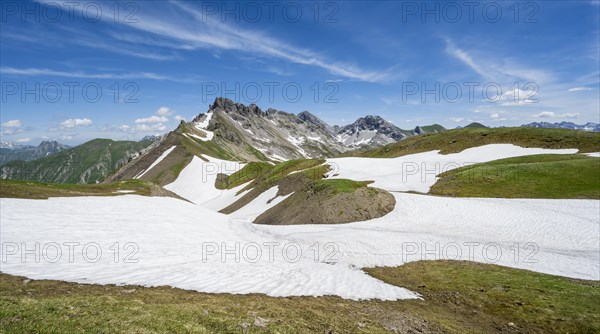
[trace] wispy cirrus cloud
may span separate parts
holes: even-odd
[[[292,63],[320,68],[332,74],[355,80],[369,82],[380,82],[394,80],[396,68],[381,70],[366,70],[352,63],[331,60],[312,50],[295,46],[270,36],[265,33],[237,27],[212,18],[188,3],[177,1],[170,1],[168,10],[158,12],[154,11],[140,11],[136,13],[136,22],[115,21],[111,16],[100,17],[107,23],[121,24],[141,32],[150,33],[152,37],[128,34],[120,38],[129,42],[155,46],[189,50],[203,49],[216,50],[227,50],[254,54],[259,56],[277,59]],[[43,3],[58,3],[50,0],[37,0]],[[58,1],[67,9],[68,1]]]
[[[573,88],[568,89],[568,92],[587,91],[593,90],[591,89],[593,88],[585,87],[575,87]]]
[[[111,73],[92,73],[80,71],[65,71],[42,68],[24,68],[22,69],[10,67],[0,67],[0,73],[7,75],[32,76],[48,76],[74,78],[89,79],[108,79],[112,80],[129,79],[142,79],[162,81],[169,81],[187,83],[192,83],[197,81],[197,79],[189,78],[180,78],[162,75],[150,72]]]
[[[509,82],[516,79],[539,83],[549,82],[553,80],[553,76],[550,72],[543,70],[528,67],[518,63],[512,58],[495,59],[494,57],[484,57],[476,58],[472,52],[464,50],[456,46],[452,40],[446,38],[446,53],[459,60],[481,76],[487,80],[491,80],[497,82]]]

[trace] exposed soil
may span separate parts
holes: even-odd
[[[359,188],[352,192],[337,192],[332,189],[324,189],[318,190],[312,184],[296,192],[286,199],[257,217],[254,223],[258,224],[275,225],[320,224],[340,224],[367,220],[381,217],[392,211],[395,205],[395,198],[389,193],[381,189],[368,187]]]

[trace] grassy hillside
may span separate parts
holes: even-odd
[[[423,126],[420,128],[424,131],[426,132],[424,133],[435,133],[447,131],[447,129],[441,125],[437,124],[431,124],[433,125]]]
[[[429,134],[413,137],[372,150],[348,152],[342,156],[383,157],[394,157],[440,149],[442,154],[456,153],[468,148],[489,144],[512,144],[524,147],[533,147],[559,149],[566,148],[576,148],[583,152],[600,152],[600,133],[561,129],[523,128],[467,128],[451,130],[441,133]]]
[[[579,198],[600,199],[600,159],[581,155],[535,155],[531,156],[504,159],[463,167],[443,173],[430,191],[431,194],[448,196],[469,197],[527,198]]]
[[[1,167],[2,179],[27,180],[45,182],[85,184],[103,181],[106,177],[125,164],[135,155],[152,143],[148,141],[139,142],[129,141],[115,141],[107,139],[95,139],[78,146],[62,151],[44,158],[31,161],[13,161]]]
[[[235,202],[220,211],[223,213],[230,214],[250,202],[262,193],[274,186],[278,186],[278,196],[284,196],[301,189],[314,182],[322,179],[324,174],[329,170],[329,165],[325,164],[325,160],[309,159],[305,160],[291,160],[274,165],[258,163],[251,163],[239,171],[229,176],[221,175],[217,180],[217,187],[222,189],[229,188],[229,189],[252,180],[249,184],[240,191],[251,190]]]
[[[133,178],[139,175],[155,162],[164,152],[175,146],[174,150],[158,164],[144,174],[141,179],[161,185],[165,185],[174,181],[189,162],[196,156],[204,160],[204,155],[224,160],[235,161],[269,161],[264,154],[245,143],[224,145],[220,144],[221,140],[216,136],[214,140],[206,141],[198,138],[207,136],[189,123],[181,122],[176,130],[171,132],[155,147],[143,156],[126,165],[120,170],[105,181],[109,183]]]
[[[50,197],[96,196],[112,196],[130,194],[149,196],[165,196],[178,197],[178,196],[156,185],[139,180],[130,180],[118,182],[110,184],[92,184],[88,185],[70,184],[45,183],[29,181],[0,180],[0,198],[16,198],[39,199],[46,199]]]
[[[361,182],[345,179],[332,179],[309,182],[295,190],[290,196],[257,217],[254,222],[255,224],[278,225],[317,224],[341,224],[367,220],[381,217],[393,210],[396,203],[394,196],[384,190],[367,186],[370,182]]]
[[[486,128],[488,127],[480,123],[476,122],[473,122],[464,127],[467,128]]]
[[[518,333],[597,333],[600,329],[600,283],[576,280],[491,265],[449,261],[425,261],[410,263],[400,267],[368,269],[368,273],[389,283],[408,288],[422,295],[423,300],[379,301],[355,301],[332,297],[300,297],[274,298],[259,294],[241,295],[200,293],[167,287],[153,287],[82,284],[43,280],[26,280],[22,277],[0,274],[0,327],[4,333],[107,333],[114,332],[145,333],[149,332],[176,333],[405,333],[486,333],[499,332]]]

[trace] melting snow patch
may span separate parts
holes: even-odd
[[[207,135],[205,136],[207,137],[202,137],[195,134],[189,133],[185,133],[184,135],[198,139],[204,141],[209,141],[213,139],[214,135],[215,134],[211,131],[205,130],[200,130]]]
[[[217,159],[212,157],[204,156],[208,161],[204,161],[198,157],[194,156],[191,161],[181,172],[178,177],[174,182],[163,187],[196,204],[208,206],[213,209],[219,210],[230,204],[223,201],[223,197],[232,198],[231,193],[236,193],[239,189],[222,190],[215,188],[216,180],[218,174],[232,174],[243,168],[244,164],[240,163]]]
[[[397,205],[393,211],[383,217],[363,222],[335,225],[266,226],[251,224],[253,218],[287,198],[276,196],[278,187],[271,188],[231,215],[224,215],[214,210],[240,197],[235,195],[245,184],[229,191],[214,188],[217,173],[230,174],[240,169],[243,164],[206,157],[207,161],[194,157],[174,182],[164,187],[200,205],[172,198],[139,196],[54,198],[39,200],[0,198],[1,242],[31,249],[38,243],[40,249],[49,244],[61,246],[69,242],[80,243],[74,254],[82,254],[82,246],[92,243],[103,252],[91,262],[80,256],[71,261],[68,248],[63,248],[61,257],[35,261],[33,256],[22,259],[20,253],[4,253],[2,272],[38,279],[55,279],[86,283],[115,284],[164,285],[212,293],[262,293],[272,296],[314,296],[333,295],[351,299],[378,299],[389,300],[419,298],[417,294],[401,287],[390,285],[365,274],[359,268],[375,266],[396,266],[423,259],[455,259],[476,261],[583,279],[600,279],[600,202],[595,200],[505,199],[447,198],[394,192]],[[375,180],[377,186],[387,189],[427,189],[436,179],[421,181],[420,174],[401,170],[402,163],[416,164],[429,163],[460,164],[482,162],[513,156],[547,153],[573,154],[577,150],[550,150],[523,148],[511,145],[488,145],[449,155],[440,155],[437,150],[393,159],[344,158],[328,160],[336,163],[340,177]],[[130,261],[115,261],[112,250],[115,243],[136,245]],[[322,251],[315,256],[315,245]],[[98,253],[90,250],[88,257]]]
[[[206,130],[212,117],[214,114],[214,113],[210,111],[206,113],[206,116],[203,121],[196,122],[195,127],[202,130]]]
[[[509,144],[493,144],[466,149],[459,153],[443,155],[436,151],[432,151],[393,158],[346,158],[328,159],[327,161],[335,166],[338,174],[335,178],[345,178],[360,181],[374,180],[371,186],[380,188],[390,191],[413,191],[425,193],[429,191],[430,187],[438,180],[437,175],[449,170],[472,164],[512,157],[540,154],[575,154],[578,149],[556,149],[524,148]]]
[[[600,202],[592,200],[460,199],[407,194],[394,194],[398,205],[389,215],[369,221],[338,225],[267,226],[250,224],[252,216],[270,206],[267,202],[277,191],[273,188],[250,204],[245,218],[242,212],[229,216],[178,199],[140,196],[53,198],[46,200],[0,199],[3,232],[0,241],[30,248],[40,242],[40,248],[51,242],[60,245],[75,241],[83,245],[93,242],[104,252],[95,262],[87,261],[80,256],[82,247],[75,249],[76,259],[70,263],[67,249],[62,250],[63,256],[57,261],[35,261],[31,256],[24,262],[19,254],[7,255],[2,267],[3,272],[38,279],[51,279],[100,284],[138,284],[148,286],[165,285],[211,293],[264,293],[271,296],[312,296],[333,295],[353,299],[368,299],[375,298],[387,300],[418,298],[416,294],[401,287],[390,285],[364,274],[359,268],[370,266],[397,266],[407,262],[425,259],[460,259],[491,263],[564,276],[598,280],[600,271],[599,224],[597,218]],[[110,248],[115,242],[135,244],[134,262],[114,259]],[[519,258],[515,261],[514,247],[520,247]],[[316,244],[322,251],[317,257],[314,250]],[[324,245],[334,245],[333,251]]]

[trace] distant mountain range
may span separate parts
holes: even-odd
[[[154,143],[150,141],[135,142],[131,141],[115,141],[107,139],[96,139],[72,148],[68,148],[55,142],[42,142],[36,149],[41,148],[40,152],[48,152],[48,147],[56,147],[61,150],[52,154],[48,153],[44,157],[34,160],[26,161],[22,159],[14,160],[5,164],[0,167],[0,178],[6,179],[64,183],[92,183],[102,181],[116,170],[145,152]]]
[[[566,122],[565,121],[561,122],[552,123],[546,122],[535,122],[527,124],[522,125],[523,127],[544,128],[559,128],[579,130],[594,132],[600,132],[600,124],[596,123],[589,122],[585,124],[581,125],[576,124],[571,122]]]
[[[42,158],[69,148],[69,146],[53,141],[42,141],[38,146],[22,145],[13,143],[3,142],[0,143],[0,165],[2,165],[15,160],[19,160],[28,161]]]
[[[346,152],[358,150],[362,151],[391,144],[410,137],[447,131],[444,127],[438,124],[419,126],[411,130],[402,129],[379,116],[371,115],[361,117],[351,124],[342,126],[332,126],[307,111],[294,114],[270,108],[265,111],[253,104],[247,106],[225,98],[216,98],[205,113],[201,113],[189,122],[181,121],[177,128],[161,137],[149,136],[139,142],[96,139],[73,148],[69,148],[56,142],[44,142],[37,147],[2,143],[1,177],[11,179],[28,179],[47,182],[88,183],[102,181],[114,181],[138,178],[161,185],[172,182],[193,157],[209,156],[219,159],[237,161],[260,161],[272,164],[286,160],[334,157]],[[600,131],[598,124],[590,123],[581,126],[566,122],[558,123],[533,123],[522,126],[579,129],[589,131]],[[483,124],[471,123],[466,128],[486,128]]]

